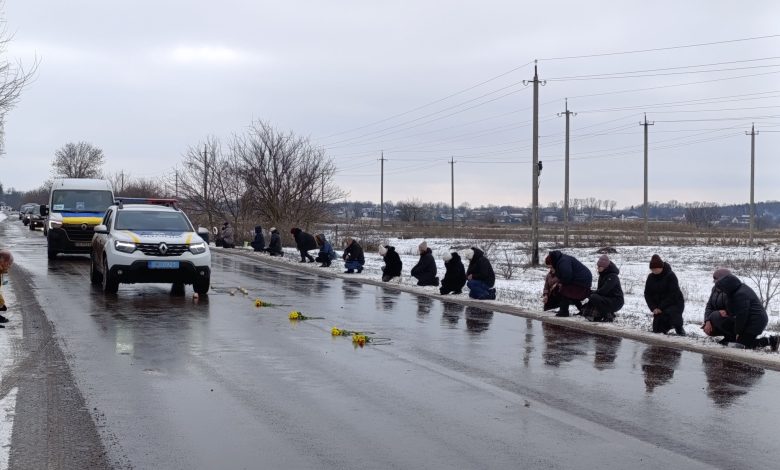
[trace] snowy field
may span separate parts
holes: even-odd
[[[713,285],[712,274],[725,260],[749,257],[762,249],[747,247],[715,247],[695,246],[675,247],[617,246],[617,253],[609,254],[610,259],[618,266],[626,303],[616,318],[614,327],[649,331],[652,320],[643,297],[645,281],[649,272],[649,259],[656,253],[669,263],[676,274],[686,301],[684,316],[686,333],[693,341],[715,343],[702,333],[703,313]],[[528,247],[515,242],[439,239],[425,239],[436,260],[439,278],[443,278],[445,271],[442,255],[455,248],[461,253],[471,246],[476,246],[488,252],[496,274],[497,299],[483,303],[496,305],[507,305],[533,311],[541,311],[541,294],[547,269],[543,266],[535,268],[523,268],[529,261]],[[408,274],[418,260],[417,247],[424,239],[388,239],[385,243],[395,247],[403,262],[403,277],[389,282],[403,285],[405,289],[438,295],[438,288],[416,286],[416,280]],[[362,273],[349,275],[354,278],[380,280],[383,262],[378,253],[365,251],[366,262]],[[594,265],[600,255],[595,251],[602,247],[561,249],[565,253],[573,255],[591,269],[595,288],[598,276]],[[768,305],[769,323],[767,333],[780,331],[780,295]],[[285,248],[284,262],[298,264],[300,256],[294,248]],[[329,268],[320,268],[313,264],[306,265],[313,269],[341,273],[345,270],[340,259]],[[756,286],[745,276],[734,270],[737,276],[757,291]],[[514,267],[510,280],[504,277],[507,263]],[[540,258],[542,262],[550,247],[540,247]],[[468,298],[468,289],[464,287],[464,293],[453,297]],[[316,256],[316,250],[310,253]]]

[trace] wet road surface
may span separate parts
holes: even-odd
[[[288,271],[232,255],[213,254],[212,295],[195,303],[188,287],[186,297],[172,297],[165,285],[122,285],[117,296],[106,296],[89,284],[87,257],[64,257],[48,263],[42,236],[9,221],[0,224],[0,236],[11,248],[54,330],[113,465],[140,468],[702,468],[777,468],[780,452],[776,445],[779,372],[607,336],[594,335],[522,318],[348,281]],[[330,337],[331,326],[372,331],[393,343],[354,348],[349,338]],[[292,309],[327,319],[290,323],[287,313]],[[280,306],[256,308],[252,302],[257,297]],[[239,285],[249,290],[249,295],[228,293]],[[12,450],[25,438],[15,432]]]

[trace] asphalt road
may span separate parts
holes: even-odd
[[[24,337],[13,374],[1,377],[0,392],[7,393],[11,379],[33,384],[19,389],[10,460],[12,468],[252,468],[381,469],[436,468],[602,468],[778,468],[780,449],[776,446],[779,372],[612,337],[593,335],[515,316],[467,307],[384,288],[286,270],[234,255],[213,254],[212,294],[195,302],[189,287],[184,297],[171,296],[166,285],[122,285],[117,296],[106,296],[88,283],[88,257],[63,257],[49,263],[40,231],[33,233],[11,218],[0,224],[0,245],[12,246],[17,262],[12,279],[16,295],[23,297]],[[392,342],[355,348],[348,338],[330,336],[332,326],[372,331]],[[293,309],[326,319],[291,322],[287,313]],[[255,308],[255,297],[279,306]],[[240,285],[250,292],[229,294]],[[77,432],[78,438],[51,435]],[[42,348],[51,357],[40,360]]]

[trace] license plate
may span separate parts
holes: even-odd
[[[89,247],[91,246],[91,242],[75,242],[75,246],[78,247]]]
[[[179,261],[148,261],[148,269],[179,269]]]

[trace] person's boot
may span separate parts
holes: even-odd
[[[556,317],[569,317],[570,315],[568,309],[564,310],[563,309],[559,309],[555,314]]]
[[[0,323],[6,323],[10,321],[4,316],[0,315]]]
[[[494,288],[490,288],[488,291],[488,300],[495,300],[496,298],[496,289]]]
[[[780,336],[776,335],[774,335],[769,337],[769,344],[771,351],[776,352],[777,352],[780,345]]]

